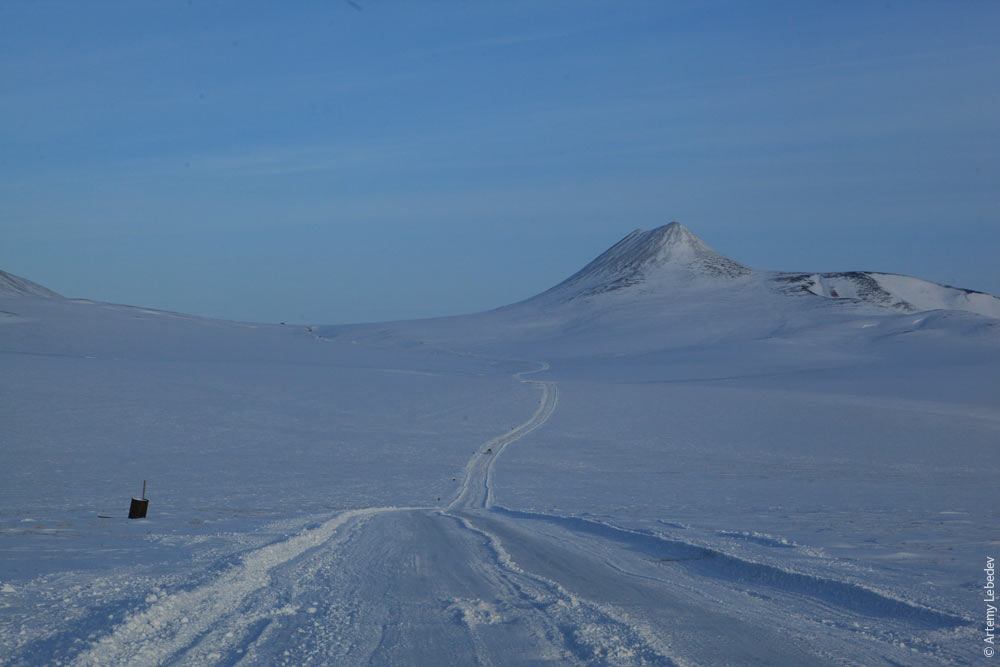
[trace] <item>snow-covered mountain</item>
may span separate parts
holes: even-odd
[[[566,301],[613,292],[630,292],[656,297],[680,290],[733,287],[761,277],[772,287],[786,294],[804,293],[830,299],[858,301],[909,313],[940,309],[965,311],[993,318],[1000,318],[1000,299],[985,293],[943,285],[902,275],[862,271],[827,273],[798,273],[755,270],[720,254],[680,223],[674,222],[651,230],[635,230],[566,280],[535,298],[546,301]]]
[[[36,296],[54,298],[62,298],[59,294],[47,288],[28,280],[1,270],[0,271],[0,295],[5,296]]]
[[[639,355],[725,341],[744,345],[766,340],[798,341],[809,330],[808,340],[818,340],[816,332],[824,332],[826,353],[839,347],[854,350],[867,337],[856,338],[856,329],[877,327],[882,334],[949,329],[996,339],[1000,334],[1000,298],[908,277],[874,272],[798,273],[753,269],[720,254],[677,221],[651,230],[635,230],[562,283],[533,297],[483,313],[447,318],[318,328],[324,338],[400,344],[427,344],[446,348],[482,351],[501,345],[526,358]]]

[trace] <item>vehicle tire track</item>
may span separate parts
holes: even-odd
[[[555,411],[558,401],[558,390],[554,381],[524,379],[525,375],[547,371],[551,367],[545,362],[539,362],[539,368],[514,374],[523,383],[537,385],[542,390],[538,408],[528,420],[510,431],[481,445],[466,465],[463,481],[456,497],[447,507],[448,512],[480,508],[487,509],[492,506],[494,497],[493,472],[495,462],[508,445],[524,437],[544,424]]]
[[[349,510],[338,514],[316,527],[303,531],[292,537],[249,552],[242,560],[208,584],[162,597],[145,610],[131,616],[73,660],[74,665],[121,664],[161,664],[183,655],[185,664],[213,664],[253,626],[265,617],[287,613],[282,609],[264,609],[245,616],[236,613],[252,594],[271,585],[273,570],[315,548],[336,549],[352,530],[356,530],[375,514],[400,510],[390,507]]]
[[[443,515],[456,519],[465,530],[483,537],[492,552],[491,577],[503,582],[515,595],[521,606],[527,605],[531,610],[524,614],[541,618],[543,622],[536,621],[551,641],[559,643],[563,661],[581,664],[648,665],[672,665],[687,664],[670,655],[669,646],[649,628],[630,619],[626,613],[609,605],[600,604],[576,596],[554,580],[530,572],[515,562],[496,534],[473,523],[468,517],[449,514]],[[475,631],[473,624],[467,623],[471,631]],[[484,662],[488,662],[488,656],[481,656]]]

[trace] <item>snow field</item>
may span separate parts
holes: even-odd
[[[980,562],[994,547],[996,444],[1000,439],[1000,325],[987,314],[994,298],[884,274],[785,274],[753,270],[720,256],[679,224],[631,235],[570,279],[533,299],[482,314],[423,321],[330,327],[285,327],[222,322],[140,308],[59,299],[20,282],[31,294],[0,298],[0,664],[624,664],[969,664],[978,658]],[[150,479],[150,519],[125,521],[125,506],[142,479]],[[959,309],[908,313],[903,300]]]

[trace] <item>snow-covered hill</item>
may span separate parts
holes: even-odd
[[[750,269],[722,256],[677,223],[631,234],[569,279],[536,297],[485,313],[409,322],[306,328],[227,322],[136,307],[63,299],[21,278],[0,300],[0,664],[497,664],[971,664],[982,655],[984,563],[993,552],[1000,431],[1000,326],[994,298],[888,273],[796,274]],[[130,522],[124,514],[146,479],[150,516]]]
[[[0,296],[37,296],[53,298],[60,298],[60,295],[49,289],[21,277],[0,270]]]

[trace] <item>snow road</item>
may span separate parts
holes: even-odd
[[[767,663],[807,665],[834,661],[928,663],[951,659],[937,644],[968,624],[968,620],[933,610],[855,584],[792,572],[725,554],[663,534],[645,533],[580,518],[515,511],[494,504],[493,464],[507,446],[543,426],[558,406],[556,383],[523,377],[549,368],[545,363],[516,377],[541,389],[538,408],[527,421],[475,448],[456,498],[446,507],[366,508],[342,512],[277,542],[247,552],[238,562],[219,565],[219,574],[196,587],[155,596],[75,657],[74,664],[569,664],[641,665]]]
[[[493,471],[495,461],[509,444],[524,437],[544,424],[555,410],[558,400],[558,391],[555,383],[548,381],[524,379],[525,375],[543,372],[551,367],[543,361],[538,369],[521,372],[514,375],[522,382],[539,386],[542,391],[538,408],[531,418],[522,424],[513,428],[507,433],[493,439],[479,447],[466,466],[463,481],[457,496],[447,508],[451,511],[476,508],[489,508],[493,503]]]

